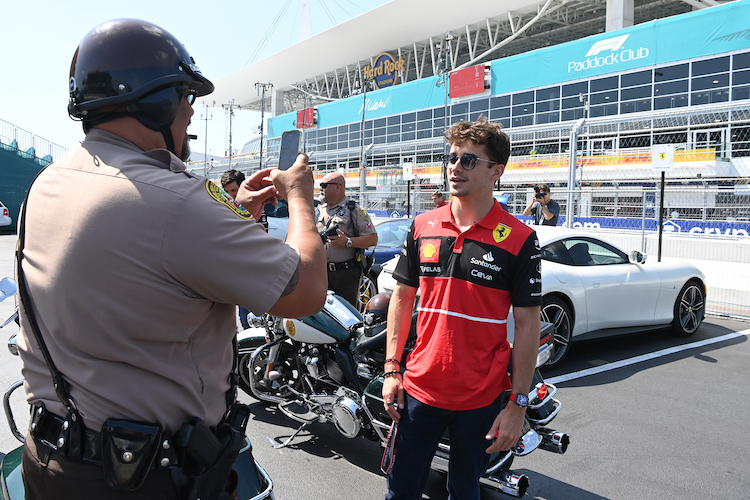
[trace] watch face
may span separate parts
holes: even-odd
[[[529,401],[527,396],[523,394],[516,394],[512,395],[515,396],[514,402],[519,405],[519,406],[524,407],[528,406]]]

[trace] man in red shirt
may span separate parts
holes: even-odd
[[[446,158],[452,203],[417,216],[406,239],[404,249],[393,276],[398,281],[389,306],[386,375],[382,393],[389,415],[399,424],[393,468],[390,473],[387,500],[420,499],[438,441],[447,428],[452,441],[448,480],[450,498],[479,499],[479,478],[486,469],[490,453],[512,448],[521,435],[525,411],[524,400],[532,381],[540,333],[541,276],[539,244],[534,230],[506,212],[492,196],[494,183],[501,177],[510,152],[510,141],[498,125],[481,118],[476,122],[461,122],[453,125],[445,134],[452,148]],[[402,376],[399,362],[408,334],[417,289],[421,291],[416,343]],[[511,383],[507,372],[511,354],[505,333],[510,305],[514,307],[515,331]],[[503,409],[503,390],[511,389],[510,403]]]
[[[439,208],[445,205],[447,205],[447,202],[445,201],[443,193],[441,191],[437,190],[432,195],[432,200],[435,206],[435,208]]]

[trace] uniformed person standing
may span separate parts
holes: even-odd
[[[204,77],[181,42],[158,26],[139,20],[119,19],[97,26],[81,40],[71,65],[69,114],[83,123],[85,140],[41,173],[30,188],[20,237],[26,240],[20,257],[19,290],[29,290],[21,311],[19,347],[28,402],[33,406],[33,425],[25,442],[23,469],[26,499],[72,498],[177,500],[185,497],[179,482],[189,456],[187,442],[169,437],[198,418],[207,430],[221,423],[234,397],[231,387],[235,333],[235,304],[243,304],[258,315],[268,311],[281,317],[302,317],[317,313],[325,303],[326,287],[323,247],[315,223],[313,177],[303,154],[288,171],[264,169],[243,181],[234,199],[209,180],[185,170],[189,152],[187,130],[195,97],[210,94],[215,86]],[[287,243],[268,235],[257,221],[264,204],[276,197],[287,199],[291,211]],[[41,348],[44,344],[69,390],[70,401],[56,389]],[[139,429],[124,435],[115,429]],[[71,214],[63,219],[50,214]]]
[[[342,174],[337,172],[325,175],[320,184],[320,201],[317,226],[319,231],[331,234],[326,245],[326,255],[328,271],[328,287],[356,307],[362,275],[362,267],[356,258],[356,249],[364,249],[377,245],[378,236],[366,210],[345,195],[345,180]]]

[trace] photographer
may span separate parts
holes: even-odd
[[[556,226],[558,221],[560,210],[559,204],[551,199],[549,186],[546,184],[539,184],[534,187],[535,195],[524,210],[523,215],[534,215],[535,221],[535,225],[545,225]]]

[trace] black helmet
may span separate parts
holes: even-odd
[[[183,44],[167,31],[149,22],[133,19],[116,19],[99,25],[90,31],[81,41],[73,57],[70,72],[70,100],[68,111],[72,118],[84,120],[84,128],[124,115],[134,116],[146,126],[154,130],[163,130],[171,124],[178,110],[182,91],[175,91],[175,87],[187,84],[198,98],[214,91],[214,85],[204,77]]]
[[[370,336],[377,334],[385,328],[388,314],[388,308],[391,297],[391,293],[384,292],[374,295],[367,304],[363,316],[365,328],[365,335]]]

